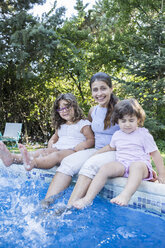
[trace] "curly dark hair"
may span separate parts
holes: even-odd
[[[112,92],[110,99],[110,100],[107,107],[107,111],[104,121],[104,130],[111,126],[111,117],[114,107],[118,101],[118,99]],[[90,84],[90,88],[92,88],[92,83],[94,83],[96,81],[102,81],[106,83],[109,87],[110,88],[112,88],[112,84],[111,77],[107,74],[103,72],[99,72],[95,74],[91,77]]]
[[[130,116],[134,115],[137,117],[138,121],[138,124],[141,128],[143,125],[145,120],[146,114],[145,116],[145,112],[136,99],[132,98],[128,99],[126,99],[119,102],[115,105],[113,113],[111,119],[112,123],[114,124],[118,123],[118,120],[123,118],[125,115],[129,115]]]
[[[76,98],[73,94],[69,93],[65,93],[67,94],[60,94],[56,99],[53,106],[52,113],[52,124],[55,129],[57,129],[61,127],[61,125],[66,123],[66,120],[62,119],[58,111],[59,107],[59,104],[61,100],[64,100],[68,102],[68,105],[74,108],[74,117],[73,122],[77,122],[82,119],[86,119],[85,118],[84,114],[82,110],[79,106],[77,102]]]

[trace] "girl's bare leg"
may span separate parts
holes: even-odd
[[[59,151],[55,148],[42,148],[40,149],[39,149],[35,151],[30,152],[31,156],[34,158],[41,156],[42,158],[42,156],[46,156],[53,152]]]
[[[0,158],[3,162],[5,165],[5,166],[9,167],[10,165],[14,163],[18,164],[22,163],[22,156],[19,154],[15,154],[10,152],[6,146],[1,140],[0,142]]]
[[[68,206],[72,206],[74,202],[83,197],[86,193],[92,180],[92,179],[88,177],[83,175],[79,175],[78,179],[72,193],[70,198],[68,202]]]
[[[136,162],[132,164],[129,169],[129,174],[128,178],[127,183],[123,191],[116,197],[112,199],[111,200],[112,203],[115,203],[121,206],[127,205],[131,197],[135,192],[139,186],[142,180],[143,179],[148,177],[148,169],[145,163],[141,162]]]
[[[9,167],[10,165],[14,163],[17,164],[22,164],[23,162],[22,154],[19,154],[11,153],[6,146],[1,140],[0,143],[0,159],[2,159],[2,160],[5,165],[5,166]],[[34,152],[30,152],[31,156],[34,158],[40,156],[40,155],[45,156],[55,151],[55,148],[47,148],[45,149],[40,149]],[[20,144],[19,143],[20,148],[23,148],[24,146]]]
[[[118,162],[112,162],[102,166],[99,171],[94,178],[88,189],[88,190],[85,196],[79,200],[74,202],[73,205],[75,207],[79,209],[81,209],[90,204],[98,193],[99,193],[104,186],[108,178],[108,177],[115,178],[113,177],[123,176],[125,169],[123,165]]]
[[[67,150],[62,150],[53,152],[46,156],[42,157],[38,157],[35,159],[36,167],[38,168],[45,169],[49,169],[60,163],[63,159],[64,158],[68,156],[73,153],[75,152],[73,150],[65,149]]]
[[[18,147],[22,156],[23,162],[26,170],[32,170],[30,169],[34,168],[35,164],[34,165],[34,161],[30,156],[30,152],[29,154],[26,148],[23,144],[18,144]]]
[[[57,164],[61,162],[63,158],[75,152],[71,150],[65,150],[57,151],[53,152],[46,156],[34,158],[32,157],[31,153],[29,153],[24,145],[20,144],[18,146],[22,155],[26,170],[30,171],[31,170],[34,168],[47,169],[49,169],[53,167]]]

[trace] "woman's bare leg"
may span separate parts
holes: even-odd
[[[43,208],[47,208],[51,205],[50,204],[54,203],[54,202],[57,198],[59,193],[63,191],[67,188],[68,188],[72,180],[72,177],[68,175],[64,174],[60,172],[56,172],[55,176],[53,178],[49,187],[46,195],[45,198],[41,203]],[[62,210],[61,208],[59,209],[58,210],[56,214],[62,213],[68,207],[62,207]]]
[[[148,177],[148,169],[145,163],[141,162],[136,162],[132,164],[129,169],[129,174],[128,178],[127,183],[123,191],[116,197],[112,199],[111,200],[112,203],[115,203],[121,206],[127,205],[131,197],[135,192],[139,186],[142,180],[143,179]]]
[[[0,158],[3,162],[5,165],[5,166],[9,167],[10,165],[14,163],[19,164],[20,164],[24,161],[22,161],[22,156],[19,154],[15,154],[10,152],[6,146],[1,140],[0,142]]]
[[[78,179],[72,193],[70,198],[68,202],[68,206],[72,206],[74,202],[83,197],[86,193],[92,180],[92,179],[88,177],[83,175],[79,175]]]
[[[79,209],[81,209],[90,204],[98,193],[99,193],[104,186],[108,178],[108,177],[115,178],[113,177],[123,176],[125,169],[123,165],[121,163],[117,162],[112,162],[102,166],[99,171],[94,178],[88,189],[88,190],[85,196],[79,200],[74,202],[73,205],[75,207]]]
[[[75,152],[71,150],[65,150],[57,151],[53,152],[46,156],[34,158],[32,157],[31,153],[29,153],[24,145],[20,144],[18,146],[22,155],[26,170],[30,171],[31,170],[34,168],[47,169],[49,169],[53,167],[57,164],[61,162],[63,158]]]
[[[60,172],[56,172],[56,173],[52,180],[47,192],[45,199],[46,199],[54,195],[56,195],[63,191],[64,189],[68,188],[71,182],[72,178],[71,176],[64,174]]]

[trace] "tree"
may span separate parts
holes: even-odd
[[[164,78],[165,72],[165,51],[164,46],[165,42],[164,25],[165,27],[164,8],[164,1],[156,0],[146,1],[128,0],[124,1],[120,0],[116,1],[110,0],[101,0],[103,1],[98,1],[94,15],[95,20],[96,38],[95,55],[94,59],[98,62],[99,56],[104,69],[112,74],[118,83],[118,95],[123,97],[133,97],[137,98],[144,108],[147,114],[147,120],[145,124],[150,130],[156,138],[160,137],[165,134],[165,123],[164,118],[162,118],[165,107],[165,101],[164,97],[165,89],[165,82]]]
[[[43,123],[37,119],[39,118],[35,113],[40,112],[39,107],[39,103],[43,96],[47,99],[48,91],[49,87],[46,87],[45,82],[45,78],[41,78],[44,68],[44,62],[51,54],[55,55],[57,53],[59,41],[58,33],[58,29],[63,22],[62,17],[64,12],[64,8],[57,9],[53,15],[49,16],[45,16],[44,20],[41,21],[26,12],[31,8],[33,3],[43,3],[44,1],[35,0],[27,1],[2,1],[1,5],[0,20],[0,46],[1,52],[0,59],[1,93],[0,97],[1,105],[0,115],[2,122],[2,126],[4,126],[6,121],[24,122],[25,133],[30,132],[34,129],[33,125],[40,130],[44,130],[45,123],[48,123],[46,128],[48,129],[48,124],[50,127],[49,119]],[[53,29],[51,25],[53,21]],[[50,104],[48,100],[48,108]],[[43,93],[41,98],[41,92]]]
[[[145,124],[150,130],[153,134],[155,138],[161,138],[165,133],[165,123],[164,118],[162,118],[164,112],[165,106],[165,82],[164,78],[165,74],[165,51],[164,47],[165,43],[165,36],[164,32],[165,20],[163,13],[163,7],[161,4],[164,1],[157,1],[150,6],[146,9],[147,6],[143,6],[139,5],[136,8],[136,14],[134,18],[135,28],[135,32],[131,35],[132,38],[128,44],[129,46],[128,53],[129,51],[129,56],[125,64],[125,68],[127,69],[129,74],[134,76],[134,80],[129,82],[125,82],[124,85],[126,84],[126,94],[130,94],[137,98],[143,106],[147,114],[147,120]],[[158,2],[161,3],[158,6]]]

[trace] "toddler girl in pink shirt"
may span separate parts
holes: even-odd
[[[165,169],[164,165],[163,160],[152,136],[146,128],[142,127],[145,119],[145,112],[139,104],[135,99],[126,99],[128,100],[123,100],[116,104],[112,116],[112,124],[118,123],[120,127],[120,130],[115,132],[111,140],[110,144],[97,151],[97,153],[101,153],[114,150],[116,151],[116,161],[106,164],[102,166],[90,185],[89,189],[84,197],[74,203],[74,207],[80,209],[91,203],[94,198],[100,191],[102,189],[108,178],[121,177],[123,176],[128,178],[126,185],[123,191],[117,196],[110,201],[122,206],[127,205],[131,197],[135,192],[139,186],[142,180],[149,180],[153,179],[153,175],[152,166],[150,160],[151,156],[155,164],[158,172],[158,178],[157,178],[160,183],[165,183]]]

